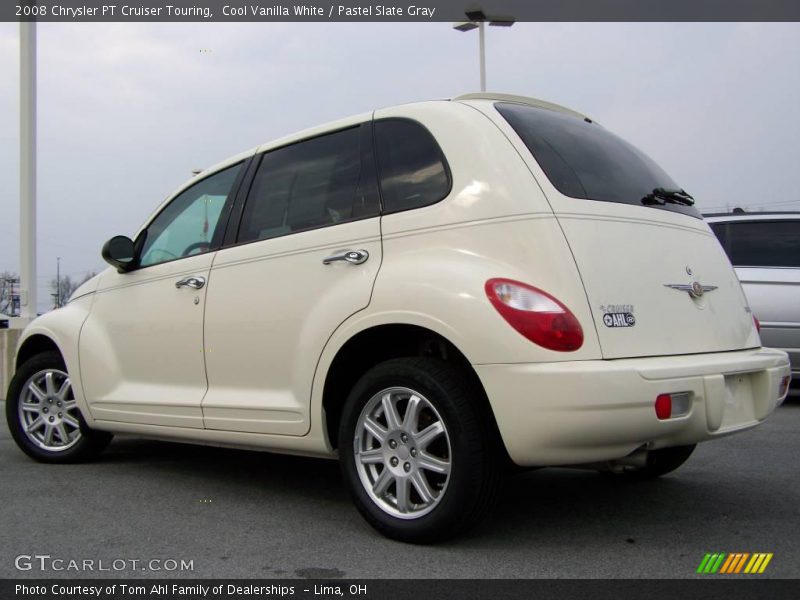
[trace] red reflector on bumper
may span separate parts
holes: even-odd
[[[655,403],[655,409],[656,415],[659,420],[665,420],[671,418],[672,408],[672,399],[670,394],[661,394],[657,396]]]

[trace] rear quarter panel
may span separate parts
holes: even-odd
[[[490,120],[473,108],[457,102],[432,102],[377,111],[374,118],[403,117],[418,120],[432,132],[447,158],[452,175],[452,188],[448,197],[435,205],[383,216],[382,227],[384,259],[367,312],[401,318],[400,314],[434,315],[458,335],[460,349],[473,364],[554,361],[600,358],[600,351],[580,276],[560,227],[540,187],[513,146]],[[490,304],[483,289],[487,278],[504,277],[531,284],[557,297],[573,312],[584,328],[585,344],[577,351],[566,354],[538,347],[511,328]]]

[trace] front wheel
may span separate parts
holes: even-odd
[[[6,402],[6,418],[12,437],[21,450],[34,459],[44,462],[59,463],[76,462],[94,457],[111,441],[111,434],[90,429],[86,424],[75,401],[71,381],[61,356],[56,352],[47,352],[32,357],[18,369],[11,381]]]
[[[393,359],[380,364],[368,371],[355,386],[346,402],[339,431],[339,448],[343,474],[358,509],[372,526],[387,537],[407,542],[427,543],[453,536],[479,520],[491,506],[500,476],[496,434],[491,426],[491,416],[480,393],[461,370],[445,362],[431,359]]]

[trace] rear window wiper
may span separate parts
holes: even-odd
[[[642,205],[663,205],[667,203],[673,203],[687,206],[691,206],[695,204],[694,198],[682,189],[670,189],[658,187],[641,199]]]

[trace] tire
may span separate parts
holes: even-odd
[[[70,463],[83,461],[93,458],[107,446],[113,436],[108,433],[90,429],[86,424],[75,401],[66,367],[60,354],[56,352],[46,352],[34,356],[25,362],[17,371],[11,381],[6,402],[6,418],[12,437],[20,449],[29,456],[41,462],[52,463]]]
[[[492,506],[503,470],[499,449],[500,440],[484,397],[463,371],[443,361],[426,358],[404,358],[386,361],[370,369],[353,388],[343,410],[338,439],[342,472],[358,510],[375,529],[389,538],[412,543],[431,543],[454,536],[480,521]]]
[[[623,474],[627,477],[640,480],[653,479],[674,471],[686,462],[696,448],[696,444],[693,445],[681,446],[666,448],[650,451],[647,457],[645,466],[636,469],[623,471]]]

